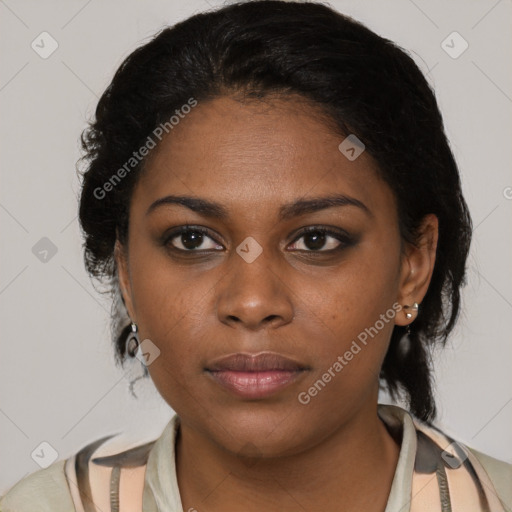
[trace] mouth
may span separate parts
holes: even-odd
[[[274,352],[264,352],[256,354],[237,353],[215,360],[205,368],[206,373],[218,384],[235,395],[246,399],[261,399],[272,395],[282,390],[301,377],[301,376],[311,368]]]

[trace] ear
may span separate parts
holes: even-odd
[[[433,214],[428,214],[423,219],[418,231],[418,241],[414,244],[407,243],[402,258],[398,301],[404,309],[396,317],[395,324],[405,326],[415,320],[417,312],[412,309],[405,309],[405,306],[411,306],[415,303],[421,304],[422,301],[427,292],[434,269],[438,239],[438,218]],[[412,313],[412,317],[407,318],[406,313]]]
[[[117,238],[116,240],[114,250],[114,255],[118,276],[119,284],[124,303],[129,315],[133,322],[136,322],[136,317],[133,302],[131,288],[131,283],[126,249]]]

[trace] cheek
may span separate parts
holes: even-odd
[[[338,331],[342,331],[349,337],[354,337],[366,328],[372,326],[393,304],[396,298],[398,287],[398,256],[395,251],[367,250],[361,252],[340,269],[338,273],[326,281],[324,286],[320,288],[316,284],[315,293],[320,307],[318,312],[322,314],[324,321]]]
[[[141,340],[147,338],[157,345],[161,352],[161,356],[175,370],[181,367],[176,361],[186,361],[185,355],[190,352],[193,344],[188,341],[194,338],[193,332],[201,322],[200,308],[208,291],[208,286],[201,287],[201,280],[193,278],[190,269],[184,268],[172,267],[164,251],[153,247],[145,248],[141,245],[133,249],[130,263],[133,300],[139,326]],[[179,343],[175,341],[185,339],[186,343]],[[184,339],[183,332],[189,333]]]
[[[398,245],[391,244],[386,252],[380,244],[370,244],[362,248],[357,257],[352,258],[320,287],[311,283],[305,287],[311,289],[309,304],[316,303],[315,311],[310,311],[310,317],[327,335],[326,342],[318,339],[313,356],[319,364],[316,380],[338,361],[338,356],[342,357],[342,371],[337,364],[338,371],[332,370],[337,375],[343,375],[343,378],[332,379],[334,389],[339,386],[357,393],[356,388],[367,385],[371,385],[378,376],[388,345],[393,328],[397,306],[395,302],[399,279],[399,254]]]
[[[197,340],[196,330],[203,324],[198,310],[201,303],[201,290],[197,287],[192,288],[173,279],[156,267],[151,270],[147,267],[141,271],[138,278],[134,280],[134,292],[137,298],[137,314],[140,324],[140,339],[149,339],[157,346],[160,352],[158,357],[148,367],[151,379],[161,395],[174,410],[191,409],[198,399],[193,399],[198,363]]]

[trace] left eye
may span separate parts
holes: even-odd
[[[346,236],[339,233],[332,232],[328,230],[319,228],[313,228],[303,233],[297,238],[296,238],[291,249],[298,250],[303,250],[309,252],[325,252],[337,249],[341,246],[347,245],[348,241]],[[301,243],[297,242],[302,239],[305,240]]]

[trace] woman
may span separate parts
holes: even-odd
[[[200,14],[165,30],[126,58],[97,106],[96,118],[82,138],[87,160],[80,203],[80,221],[85,237],[85,262],[90,275],[110,282],[114,298],[121,296],[125,316],[114,318],[116,352],[121,363],[129,356],[139,358],[164,399],[176,413],[157,441],[99,458],[95,452],[109,437],[95,441],[70,458],[24,478],[0,500],[0,510],[105,511],[254,511],[258,510],[387,511],[465,510],[498,512],[511,509],[512,466],[456,442],[434,427],[435,405],[430,382],[429,351],[435,344],[444,344],[457,319],[472,223],[461,190],[458,170],[447,142],[435,97],[417,66],[402,50],[358,23],[321,4],[255,0]],[[410,410],[378,403],[379,387],[385,387],[393,397],[408,400]]]

